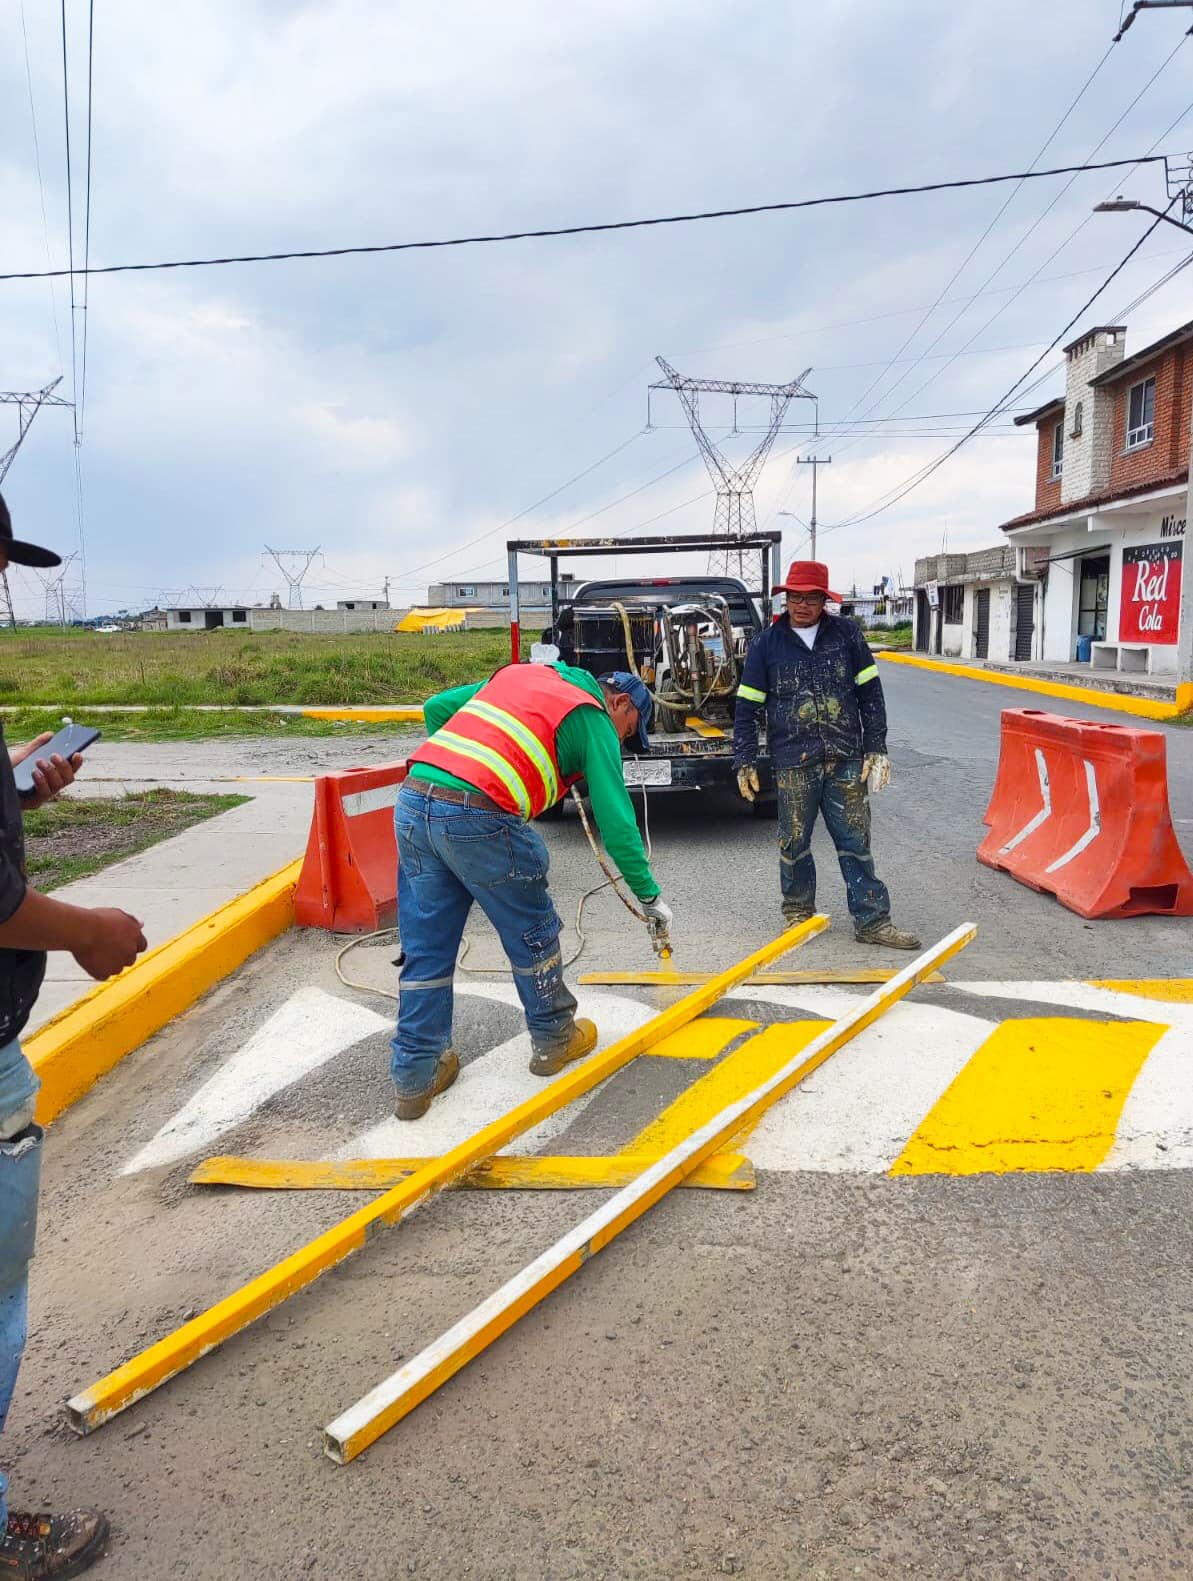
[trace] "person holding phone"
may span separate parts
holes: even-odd
[[[22,813],[52,799],[74,780],[82,756],[37,756],[52,736],[45,735],[21,747],[6,750],[0,725],[0,1429],[7,1415],[26,1339],[28,1272],[34,1248],[43,1132],[33,1121],[39,1081],[22,1051],[20,1037],[39,995],[49,949],[68,951],[91,977],[102,981],[130,965],[147,946],[140,921],[121,909],[81,907],[58,901],[31,888],[26,880]],[[7,1478],[0,1471],[0,1575],[33,1581],[81,1573],[104,1553],[109,1523],[100,1511],[77,1509],[62,1514],[20,1513],[7,1509]],[[62,563],[54,552],[14,538],[9,511],[0,495],[0,571],[10,564],[49,567]],[[14,766],[33,759],[30,791],[18,793]]]

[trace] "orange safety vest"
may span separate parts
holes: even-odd
[[[529,820],[557,802],[580,775],[562,776],[558,761],[556,731],[565,718],[578,707],[602,708],[602,703],[546,664],[510,664],[496,671],[492,678],[409,758],[410,765],[422,763],[463,778],[506,811]]]

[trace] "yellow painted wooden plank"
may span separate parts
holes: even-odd
[[[779,970],[758,972],[740,986],[793,986],[827,984],[873,985],[889,981],[897,974],[894,969],[870,968],[866,969],[815,970]],[[581,973],[577,980],[582,986],[636,986],[659,987],[692,986],[709,981],[713,973],[664,969],[653,971],[628,970]],[[946,979],[942,973],[933,971],[923,980],[927,983],[943,983]]]
[[[422,705],[415,706],[343,707],[308,708],[302,709],[303,717],[323,720],[369,722],[422,723],[424,718]]]
[[[46,1126],[79,1099],[101,1077],[263,946],[293,924],[293,898],[302,863],[296,861],[144,956],[118,976],[95,987],[32,1034],[23,1047],[41,1082],[36,1118]]]
[[[619,1156],[664,1153],[720,1111],[763,1082],[833,1023],[825,1021],[801,1021],[773,1024],[746,1041],[683,1092],[621,1150]]]
[[[271,1190],[380,1190],[401,1182],[428,1163],[425,1157],[339,1161],[269,1160],[220,1155],[203,1161],[190,1175],[190,1183]],[[551,1190],[621,1188],[656,1160],[657,1154],[625,1154],[617,1156],[536,1156],[500,1155],[479,1164],[455,1185],[476,1189]],[[718,1153],[708,1159],[682,1183],[686,1186],[713,1189],[748,1190],[755,1188],[753,1164],[739,1153]]]
[[[598,1085],[641,1053],[697,1017],[744,979],[830,926],[827,916],[817,915],[772,940],[604,1050],[575,1065],[537,1093],[385,1193],[72,1398],[66,1405],[68,1421],[80,1433],[90,1432],[169,1379],[358,1250],[378,1228],[399,1223],[414,1208],[508,1145],[513,1139]]]
[[[1168,978],[1163,979],[1111,980],[1092,980],[1091,986],[1164,1002],[1193,1004],[1193,978]]]
[[[754,1089],[720,1111],[528,1265],[439,1338],[378,1385],[324,1430],[324,1450],[337,1463],[348,1463],[414,1409],[666,1195],[726,1141],[754,1125],[770,1107],[913,989],[932,965],[951,958],[972,940],[977,929],[965,924],[910,963],[891,983],[880,986]]]
[[[1112,1145],[1122,1107],[1145,1059],[1167,1028],[1149,1022],[1102,1022],[1061,1017],[1005,1021],[988,1037],[929,1112],[891,1168],[892,1175],[946,1174],[959,1175],[1016,1171],[1092,1171],[1102,1163]]]
[[[714,725],[695,716],[690,716],[685,721],[686,727],[703,738],[710,739],[724,739],[725,732]]]
[[[718,1058],[731,1041],[756,1028],[758,1023],[750,1020],[706,1016],[663,1039],[647,1052],[649,1056],[679,1059],[708,1060]]]

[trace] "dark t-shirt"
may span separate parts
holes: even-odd
[[[21,905],[26,893],[25,860],[22,812],[11,763],[0,726],[0,923],[7,921]],[[17,1038],[27,1023],[38,995],[45,972],[46,954],[41,951],[0,948],[0,1046]]]

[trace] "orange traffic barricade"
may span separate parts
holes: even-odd
[[[408,767],[402,762],[336,772],[316,777],[313,816],[303,867],[295,895],[295,919],[300,926],[322,927],[335,932],[363,934],[394,925],[397,914],[397,854],[393,809]]]
[[[983,864],[1008,873],[1032,889],[1052,893],[1067,908],[1086,918],[1123,918],[1147,914],[1193,916],[1193,877],[1175,836],[1168,804],[1165,737],[1162,732],[1086,721],[1028,709],[1004,709],[997,779],[984,820],[990,831],[976,853]]]

